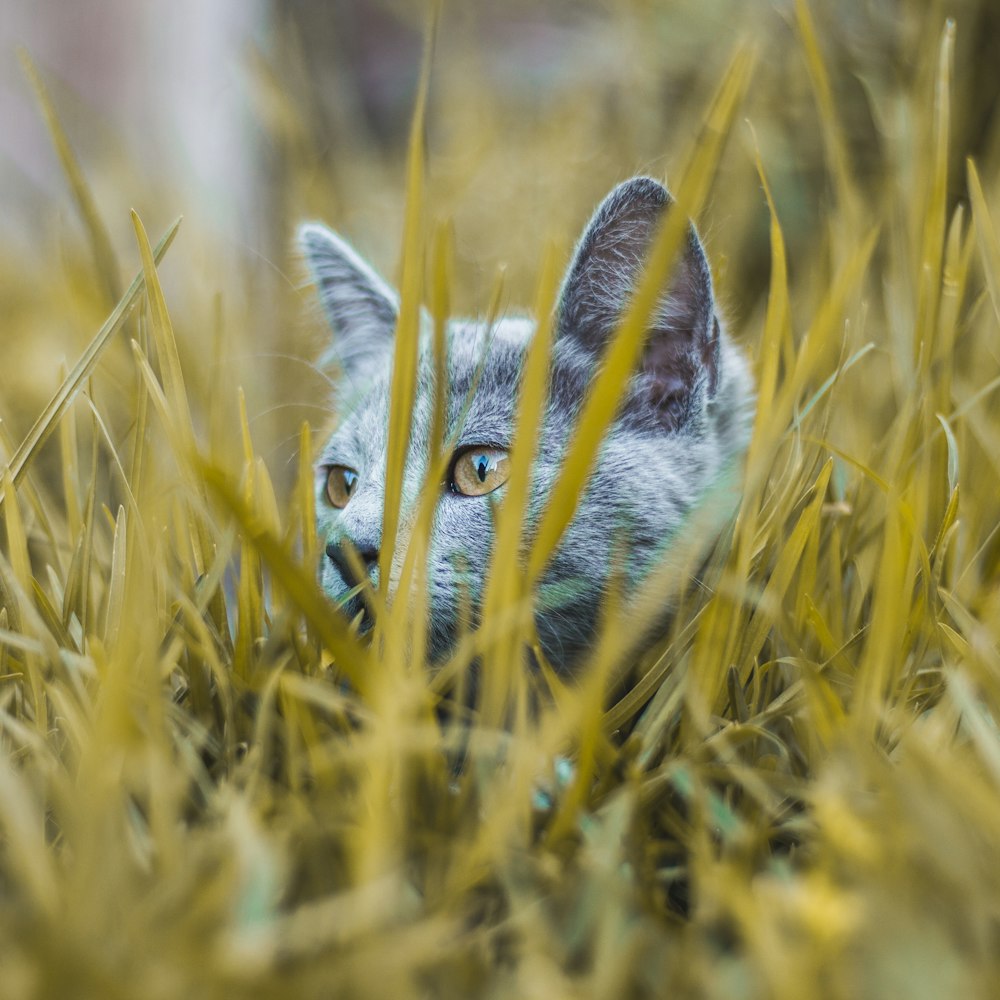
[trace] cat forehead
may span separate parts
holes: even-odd
[[[449,325],[448,351],[448,364],[449,380],[452,393],[465,393],[476,385],[476,396],[496,389],[503,393],[513,388],[519,376],[525,353],[535,331],[535,322],[527,318],[505,318],[490,324],[472,320],[456,320]],[[430,346],[424,350],[426,372],[433,369]]]
[[[464,422],[495,441],[507,438],[524,355],[535,329],[535,321],[526,317],[505,317],[490,324],[474,319],[451,320],[447,327],[447,368],[451,419],[464,413]],[[343,386],[341,419],[329,439],[326,451],[330,454],[347,450],[351,455],[372,454],[384,448],[388,413],[390,407],[392,356],[387,354],[383,365],[362,384],[347,383]],[[429,427],[434,390],[434,360],[431,331],[428,323],[422,332],[411,428],[414,437],[419,438]]]
[[[526,348],[536,330],[536,323],[531,317],[502,317],[491,323],[469,319],[460,319],[451,321],[448,328],[449,338],[449,349],[457,361],[467,355],[479,360],[495,346],[522,351]]]

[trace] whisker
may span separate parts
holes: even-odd
[[[296,282],[272,259],[255,247],[244,241],[235,240],[234,245],[266,264],[274,273],[280,277],[289,288],[298,293],[302,290]]]

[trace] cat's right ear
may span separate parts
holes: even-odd
[[[602,201],[581,238],[561,292],[558,335],[572,341],[594,358],[600,357],[641,280],[650,249],[673,199],[657,180],[639,176],[620,184]],[[639,366],[650,408],[667,430],[677,429],[716,393],[720,359],[720,325],[715,309],[710,268],[694,228],[690,225],[670,278],[661,289],[649,321],[645,348]]]
[[[334,355],[345,370],[352,374],[362,374],[390,354],[398,315],[398,297],[394,291],[347,243],[321,223],[306,223],[298,229],[298,244],[306,259],[334,338]]]

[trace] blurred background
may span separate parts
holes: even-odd
[[[279,480],[301,420],[324,423],[324,378],[311,368],[325,335],[291,248],[296,222],[321,218],[344,233],[388,277],[394,279],[401,228],[405,147],[427,20],[426,4],[398,0],[180,0],[168,5],[142,0],[0,0],[0,311],[5,319],[7,356],[0,372],[0,410],[12,438],[19,439],[57,383],[59,358],[73,362],[112,307],[17,51],[23,46],[37,65],[88,182],[125,283],[138,264],[128,209],[137,209],[154,241],[179,214],[185,223],[162,268],[195,400],[209,398],[221,363],[246,389],[257,442]],[[464,312],[483,309],[502,269],[508,309],[531,303],[535,270],[548,240],[568,250],[595,204],[614,183],[638,171],[672,178],[693,138],[711,94],[738,42],[751,41],[759,54],[750,96],[701,226],[735,335],[752,343],[768,282],[768,216],[752,158],[758,142],[788,243],[792,286],[821,288],[828,277],[821,263],[833,193],[792,0],[509,0],[443,4],[434,55],[428,132],[430,217],[453,221],[457,247],[455,306]],[[958,22],[950,201],[964,198],[964,156],[995,163],[997,97],[1000,92],[1000,6],[993,0],[854,0],[810,5],[853,166],[866,199],[878,200],[883,177],[900,184],[915,129],[930,121],[932,81],[914,79],[949,15]],[[204,358],[207,331],[222,331],[225,348],[214,361]],[[113,360],[102,377],[125,378],[130,360],[124,351],[117,375]],[[913,93],[926,94],[926,107],[913,109]]]

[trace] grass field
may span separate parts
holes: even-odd
[[[523,672],[533,577],[565,525],[556,509],[517,568],[515,546],[498,547],[484,624],[437,674],[421,663],[421,544],[433,503],[416,512],[410,598],[384,601],[374,642],[359,641],[318,590],[312,457],[331,421],[328,375],[312,365],[325,337],[289,260],[231,259],[191,205],[179,227],[138,177],[144,220],[128,213],[128,164],[89,168],[30,58],[25,69],[69,184],[59,220],[0,250],[0,306],[7,350],[0,380],[3,539],[0,573],[0,998],[74,997],[996,997],[1000,983],[1000,143],[989,2],[820,5],[799,0],[749,15],[735,2],[603,4],[526,96],[477,49],[471,16],[445,8],[408,133],[381,141],[348,114],[322,136],[294,44],[249,59],[272,164],[269,195],[281,248],[301,217],[326,217],[399,281],[405,316],[550,302],[572,239],[604,190],[635,171],[660,173],[703,231],[733,334],[753,360],[759,399],[738,514],[718,542],[697,529],[644,591],[614,595],[591,660],[573,681]],[[490,674],[479,712],[458,724],[439,721],[440,693],[479,656]],[[594,382],[593,433],[576,436],[566,476],[585,474],[621,388],[611,377]],[[655,613],[668,599],[679,604],[672,631],[641,657],[625,656],[623,617]],[[405,443],[412,322],[400,326],[393,418]],[[518,537],[519,497],[509,493],[496,529]],[[526,710],[528,687],[545,689],[537,714]],[[706,564],[699,588],[677,570]],[[522,428],[540,403],[525,393]]]

